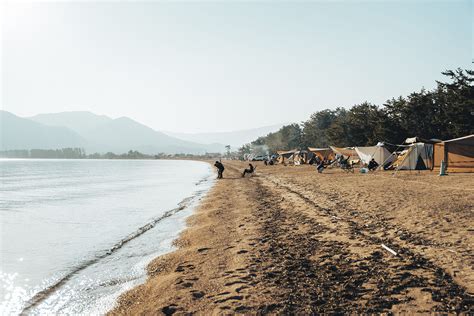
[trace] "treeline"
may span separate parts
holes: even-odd
[[[311,147],[325,147],[332,145],[340,147],[374,145],[380,141],[384,141],[395,144],[400,144],[408,137],[417,136],[429,139],[434,138],[443,140],[474,134],[474,71],[458,69],[454,70],[448,70],[441,73],[448,78],[448,82],[437,82],[437,87],[432,90],[422,89],[405,97],[392,98],[380,106],[367,102],[354,105],[349,109],[339,107],[333,110],[328,109],[316,112],[306,121],[285,126],[278,131],[259,138],[251,143],[240,148],[239,154],[267,151],[272,154],[278,150]]]
[[[20,150],[12,150],[0,151],[0,157],[5,158],[45,158],[68,159],[79,159],[86,158],[86,154],[84,149],[80,148],[64,148],[60,149],[42,149]]]
[[[109,152],[102,154],[98,153],[90,154],[86,154],[85,150],[81,148],[64,148],[60,149],[42,149],[20,150],[12,150],[0,151],[0,158],[28,158],[51,159],[212,159],[221,157],[222,153],[207,153],[202,155],[186,154],[174,154],[160,153],[153,155],[145,154],[135,150],[130,150],[126,153],[120,154]]]

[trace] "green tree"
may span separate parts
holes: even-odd
[[[316,112],[311,115],[310,119],[302,123],[302,144],[306,147],[325,147],[329,146],[329,138],[328,131],[333,123],[337,116],[338,110],[330,110],[329,109],[325,110]]]

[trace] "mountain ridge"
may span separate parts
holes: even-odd
[[[114,119],[104,115],[99,115],[86,111],[76,111],[39,114],[31,117],[21,118],[10,112],[2,111],[1,121],[2,125],[2,142],[0,148],[4,150],[25,149],[55,149],[67,147],[82,147],[89,153],[99,153],[112,152],[120,154],[132,150],[137,150],[147,154],[168,153],[179,153],[202,154],[209,152],[225,152],[224,144],[215,144],[205,145],[183,140],[164,134],[125,116]]]
[[[30,149],[54,149],[66,147],[84,147],[86,140],[75,132],[67,128],[60,126],[49,126],[23,118],[17,116],[11,112],[0,110],[0,148],[3,150]]]
[[[193,134],[164,132],[157,130],[125,116],[113,119],[105,115],[99,115],[89,111],[74,111],[38,114],[30,117],[20,117],[6,111],[0,111],[2,124],[2,142],[0,143],[2,150],[19,149],[55,149],[67,147],[82,147],[89,153],[103,153],[107,152],[122,153],[131,150],[137,150],[147,154],[168,153],[179,153],[202,154],[209,152],[225,152],[225,146],[229,144],[233,149],[278,129],[284,124],[267,126],[251,129],[236,131],[212,133],[197,133]]]

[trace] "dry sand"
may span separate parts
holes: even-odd
[[[429,172],[380,172],[373,174],[349,174],[332,168],[319,175],[311,166],[265,166],[259,162],[256,176],[242,179],[239,174],[246,164],[239,162],[224,162],[226,169],[224,176],[203,200],[196,214],[189,219],[189,227],[176,242],[178,249],[174,252],[156,259],[148,267],[149,278],[147,282],[122,295],[116,307],[110,314],[170,314],[291,313],[302,314],[343,312],[347,313],[412,312],[474,312],[474,174],[460,174],[441,177]],[[396,256],[383,248],[382,243],[396,252]]]

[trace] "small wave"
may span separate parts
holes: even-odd
[[[160,216],[153,219],[151,221],[140,227],[134,232],[118,242],[109,249],[89,260],[83,262],[61,278],[51,285],[35,294],[31,299],[29,299],[22,311],[21,314],[26,314],[41,303],[53,293],[66,283],[73,276],[81,271],[116,252],[126,244],[136,238],[140,236],[154,227],[161,221],[185,209],[197,198],[205,192],[205,190],[199,190],[193,195],[182,200],[177,207],[166,212]]]

